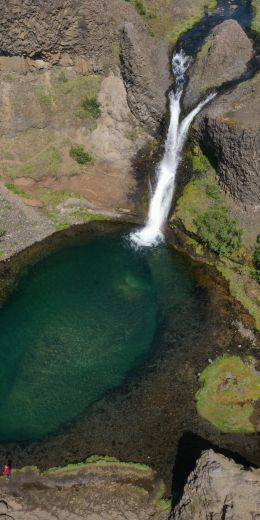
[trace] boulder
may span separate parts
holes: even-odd
[[[144,32],[140,32],[134,24],[130,23],[126,23],[123,30],[121,40],[121,71],[127,92],[128,105],[135,116],[146,128],[155,133],[161,123],[166,104],[166,92],[170,84],[167,46],[162,41],[160,46],[154,46],[152,39],[149,35]]]
[[[234,20],[227,20],[215,27],[205,41],[202,47],[189,71],[189,82],[184,97],[183,101],[185,109],[190,109],[196,105],[200,99],[206,92],[219,86],[229,81],[239,78],[246,70],[248,61],[253,57],[253,48],[251,42],[239,24]]]
[[[186,484],[182,498],[174,510],[173,517],[174,520],[260,520],[260,470],[245,470],[238,465],[233,461],[220,454],[215,453],[212,449],[204,452],[198,461],[194,470],[190,475]]]
[[[216,98],[198,117],[194,127],[198,133],[197,138],[205,152],[211,157],[216,167],[221,186],[231,197],[244,206],[260,206],[260,114],[259,109],[260,87],[260,72],[253,79],[241,83],[233,90]]]

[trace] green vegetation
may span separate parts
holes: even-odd
[[[76,198],[80,199],[81,197],[80,193],[58,190],[44,190],[40,196],[41,201],[43,202],[45,206],[52,208],[56,207],[59,204],[65,201],[66,199],[71,198]]]
[[[244,361],[237,356],[224,355],[205,368],[201,375],[199,380],[201,387],[196,394],[197,410],[199,414],[223,432],[238,432],[251,433],[255,431],[255,427],[253,423],[253,416],[255,402],[260,400],[260,375],[255,369],[255,359],[247,357]]]
[[[57,231],[63,230],[69,228],[70,226],[70,222],[67,220],[59,220],[59,215],[57,212],[53,211],[49,211],[48,214],[49,219],[51,220]]]
[[[6,231],[2,228],[0,228],[0,239],[4,237],[6,233]]]
[[[86,96],[82,103],[82,106],[87,116],[87,117],[91,117],[95,119],[97,119],[101,114],[100,105],[98,101],[96,96],[91,96],[93,97]]]
[[[241,248],[242,244],[241,238],[242,234],[242,230],[238,226],[235,220],[230,217],[226,208],[211,208],[194,219],[194,222],[197,228],[202,243],[212,251],[217,254],[226,256],[231,255],[234,253],[238,253]]]
[[[260,235],[258,235],[256,241],[255,249],[254,254],[254,258],[253,256],[255,268],[259,270],[260,270]]]
[[[134,0],[134,4],[138,12],[141,16],[145,16],[146,14],[146,8],[142,0]]]
[[[252,0],[252,4],[254,11],[255,16],[254,17],[252,21],[252,29],[257,32],[260,33],[260,0]]]
[[[100,214],[88,211],[83,208],[79,208],[72,212],[70,215],[72,217],[82,221],[107,221],[111,219],[108,215]]]
[[[208,197],[213,199],[218,200],[221,198],[219,187],[215,184],[208,184],[206,187],[206,193]]]
[[[50,109],[52,108],[54,101],[53,93],[51,89],[43,86],[40,86],[36,88],[36,95],[38,99],[39,102],[47,108]]]
[[[82,145],[74,145],[76,146],[72,146],[70,150],[70,155],[76,162],[80,164],[84,164],[94,162],[94,157],[87,151],[86,151]]]
[[[120,64],[120,46],[119,42],[116,41],[112,43],[112,52],[115,64],[118,65]]]
[[[255,279],[259,284],[260,282],[260,235],[258,235],[256,240],[255,251],[254,249],[253,259],[254,269],[253,269],[251,274],[253,279]]]
[[[142,133],[142,128],[141,128],[137,126],[126,134],[126,137],[130,140],[134,142],[135,142]]]
[[[148,0],[126,0],[134,5],[139,14],[146,20],[147,28],[151,36],[157,39],[163,38],[172,43],[176,43],[180,35],[188,30],[202,18],[205,7],[211,10],[215,8],[217,4],[217,0],[201,0],[190,4],[189,9],[183,12],[179,13],[172,2],[168,1]]]
[[[12,183],[9,182],[5,184],[5,186],[8,190],[13,192],[15,194],[21,196],[25,196],[25,192],[19,189]]]

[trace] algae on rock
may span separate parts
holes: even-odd
[[[251,433],[260,430],[259,422],[254,424],[253,416],[256,402],[260,400],[260,373],[255,369],[256,361],[251,357],[247,357],[244,362],[240,357],[236,356],[224,355],[223,357],[217,358],[214,362],[204,369],[199,379],[201,387],[196,394],[197,412],[204,418],[210,422],[222,432],[235,432]]]

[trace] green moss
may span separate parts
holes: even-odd
[[[26,195],[25,192],[17,188],[14,184],[9,182],[10,183],[6,183],[5,186],[8,190],[13,192],[15,194],[20,196],[24,196]]]
[[[92,212],[90,212],[82,208],[80,208],[73,211],[70,215],[70,216],[83,221],[107,221],[111,219],[108,215],[100,214]]]
[[[128,462],[120,462],[117,458],[106,456],[93,455],[89,457],[84,462],[76,464],[70,464],[64,467],[57,467],[51,468],[43,473],[47,475],[52,474],[68,473],[66,472],[76,471],[79,469],[97,468],[103,466],[110,468],[117,468],[128,471],[128,472],[138,476],[141,474],[148,478],[152,478],[154,474],[153,470],[148,466],[143,464]]]
[[[259,305],[254,297],[250,297],[245,290],[249,280],[248,279],[249,277],[245,269],[244,275],[240,272],[236,272],[237,264],[233,265],[231,261],[227,265],[227,260],[224,265],[222,262],[217,264],[217,269],[225,278],[228,281],[229,285],[230,294],[239,301],[254,319],[255,323],[257,329],[260,330],[260,309]]]
[[[49,219],[51,220],[55,227],[57,231],[63,230],[69,228],[70,226],[70,222],[66,220],[60,220],[60,216],[57,212],[53,211],[49,211],[48,214]]]
[[[260,0],[252,0],[252,4],[254,11],[254,16],[252,22],[252,29],[258,33],[260,33]]]
[[[174,217],[181,220],[187,231],[193,233],[197,233],[197,228],[195,222],[196,217],[208,209],[222,204],[224,200],[220,192],[217,181],[215,171],[211,166],[206,156],[201,153],[189,151],[186,155],[186,158],[190,161],[193,172],[192,178],[185,187],[181,196],[178,200]]]
[[[157,506],[157,510],[160,512],[170,513],[172,509],[172,503],[170,499],[162,498],[158,501]]]
[[[255,371],[255,360],[252,358],[248,358],[244,361],[237,356],[224,355],[207,367],[202,373],[199,380],[201,386],[196,395],[197,410],[199,414],[223,432],[236,432],[251,433],[255,431],[255,427],[251,420],[254,409],[254,403],[260,399],[260,374]]]

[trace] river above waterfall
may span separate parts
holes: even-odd
[[[221,283],[204,268],[191,262],[167,246],[135,251],[129,245],[127,239],[129,230],[113,232],[109,223],[107,232],[81,232],[75,241],[76,232],[66,232],[63,239],[57,234],[58,249],[20,273],[16,288],[5,302],[0,313],[1,371],[0,422],[0,459],[4,462],[6,455],[11,456],[15,465],[37,464],[42,468],[83,460],[93,453],[105,454],[127,460],[150,463],[170,483],[172,466],[180,446],[184,441],[186,452],[197,453],[196,446],[206,441],[239,454],[252,462],[260,461],[260,455],[257,436],[222,434],[197,415],[194,398],[198,385],[198,373],[212,360],[223,352],[254,352],[255,347],[238,333],[236,322],[240,312]],[[55,250],[53,238],[42,245],[42,251]]]

